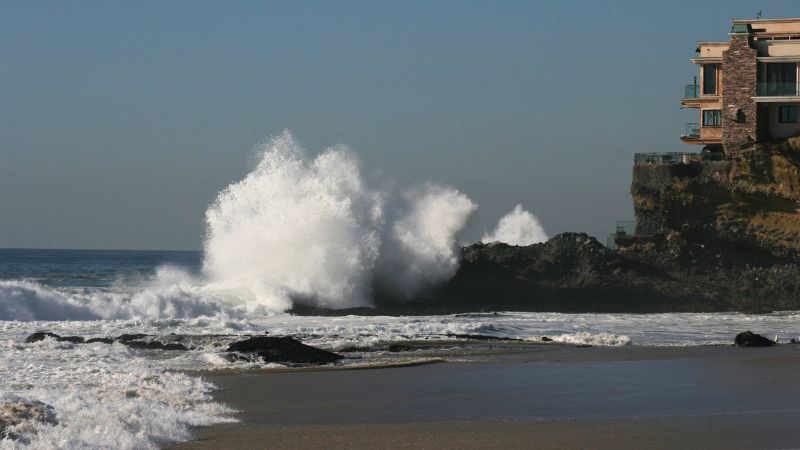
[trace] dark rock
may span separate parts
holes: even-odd
[[[56,334],[48,332],[35,332],[29,336],[25,339],[25,343],[30,343],[37,342],[43,340],[47,337],[50,337],[57,340],[60,336]]]
[[[541,339],[542,342],[551,342],[554,340],[546,336],[543,336]]]
[[[189,349],[187,347],[181,344],[176,343],[172,343],[164,344],[160,342],[156,341],[147,341],[128,340],[119,342],[131,348],[150,350],[157,350],[180,351],[186,351]]]
[[[84,343],[84,339],[79,336],[61,336],[54,333],[46,332],[35,332],[26,338],[25,343],[31,343],[41,341],[48,337],[60,342],[68,342],[77,344]]]
[[[123,334],[116,338],[117,341],[124,342],[128,341],[139,340],[140,340],[150,336],[149,335],[143,334]]]
[[[283,363],[316,364],[325,364],[335,362],[345,357],[332,352],[306,345],[290,337],[257,336],[230,344],[227,351],[245,354],[255,354],[262,360],[266,362]]]
[[[517,341],[520,339],[516,339],[507,337],[501,337],[485,335],[475,334],[449,334],[446,336],[461,339],[477,340],[486,341]]]
[[[420,348],[412,345],[402,344],[390,344],[387,348],[388,351],[397,353],[398,352],[405,352],[417,350]]]
[[[775,342],[769,339],[757,334],[751,332],[751,331],[748,331],[737,334],[734,341],[735,345],[741,347],[763,347],[772,346],[776,344]]]
[[[113,343],[113,339],[109,338],[91,338],[87,340],[86,339],[85,343],[95,343],[97,342],[107,344],[111,344]]]

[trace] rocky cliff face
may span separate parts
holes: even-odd
[[[760,265],[800,261],[800,145],[800,137],[778,143],[758,144],[745,150],[731,161],[707,162],[685,165],[639,165],[634,167],[632,192],[639,233],[661,234],[688,244],[699,244],[736,262]]]
[[[727,309],[800,309],[800,143],[800,138],[792,138],[784,141],[753,145],[727,161],[697,163],[688,165],[640,165],[634,167],[632,192],[639,236],[618,238],[620,256],[646,262],[695,284],[723,300]]]

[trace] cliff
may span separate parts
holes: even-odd
[[[684,240],[689,244],[700,244],[711,247],[736,261],[764,265],[778,262],[800,261],[800,137],[779,142],[756,145],[743,151],[730,161],[706,161],[683,165],[635,165],[633,172],[632,194],[637,221],[637,232],[643,234],[661,234]]]

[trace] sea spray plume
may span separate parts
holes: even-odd
[[[242,180],[223,190],[206,214],[207,225],[204,271],[213,290],[229,292],[243,299],[249,307],[262,307],[269,311],[285,311],[298,299],[328,308],[363,306],[371,303],[373,286],[392,290],[386,297],[407,297],[426,285],[449,278],[457,270],[456,238],[477,206],[458,190],[432,184],[399,193],[391,193],[369,188],[363,181],[357,159],[347,147],[340,145],[328,149],[315,158],[309,160],[289,132],[285,132],[263,145],[260,164]]]
[[[208,228],[205,249],[204,270],[216,287],[235,291],[251,305],[261,305],[272,311],[282,311],[291,307],[291,296],[307,297],[323,307],[365,306],[369,301],[372,272],[380,247],[378,228],[381,224],[382,204],[380,195],[364,187],[356,158],[343,146],[330,148],[311,161],[307,160],[302,149],[287,131],[262,146],[262,159],[256,168],[242,180],[224,189],[206,214]]]
[[[517,204],[512,211],[500,219],[496,228],[493,233],[484,235],[480,240],[485,243],[494,242],[502,242],[511,245],[516,245],[525,246],[546,241],[547,236],[543,228],[535,216],[522,208],[522,205]]]
[[[457,252],[456,239],[458,234],[466,225],[469,219],[478,206],[464,194],[452,188],[429,183],[420,188],[409,190],[400,197],[401,204],[397,209],[398,215],[391,225],[382,247],[376,280],[376,285],[386,297],[407,298],[419,290],[452,277],[458,268],[460,256]]]

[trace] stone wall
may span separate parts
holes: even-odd
[[[751,47],[749,34],[731,34],[730,47],[723,54],[722,68],[725,85],[722,95],[723,105],[722,114],[723,136],[723,146],[726,153],[731,156],[736,156],[743,148],[752,144],[757,138],[757,106],[752,97],[756,96],[757,80],[757,51]]]

